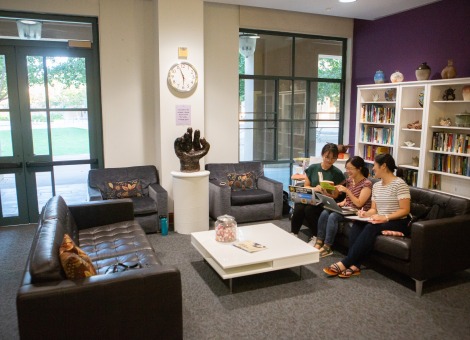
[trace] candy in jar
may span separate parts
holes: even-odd
[[[223,215],[218,217],[217,221],[215,223],[215,237],[216,241],[221,242],[234,242],[237,238],[237,224],[234,217],[227,215]]]

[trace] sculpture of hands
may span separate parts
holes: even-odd
[[[205,156],[208,152],[210,148],[210,144],[204,138],[200,138],[200,130],[195,130],[193,139],[192,133],[193,131],[191,127],[189,127],[186,132],[183,136],[176,139],[174,143],[174,147],[176,155],[180,160],[180,171],[185,172],[196,172],[200,170],[199,159]]]

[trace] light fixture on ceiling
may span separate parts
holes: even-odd
[[[348,3],[355,2],[358,0],[339,0],[339,2],[344,3]]]
[[[21,20],[17,20],[17,24],[18,34],[20,39],[41,39],[41,37],[42,23],[38,21],[33,20],[19,19]]]
[[[256,41],[259,37],[259,35],[255,34],[245,33],[241,33],[239,36],[239,52],[246,58],[247,58],[254,55],[256,47]]]

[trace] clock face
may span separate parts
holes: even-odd
[[[197,71],[192,64],[186,62],[182,62],[176,64],[171,67],[168,73],[168,83],[171,87],[177,91],[182,92],[188,92],[192,90],[196,87],[198,79]]]

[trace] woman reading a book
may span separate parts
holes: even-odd
[[[313,188],[314,191],[318,192],[337,198],[340,192],[335,188],[334,192],[329,193],[321,187],[320,180],[332,181],[334,185],[343,184],[345,180],[344,175],[341,170],[333,165],[336,161],[338,157],[338,148],[336,144],[332,143],[327,143],[322,149],[322,162],[320,163],[310,165],[305,171],[306,176],[304,186]],[[323,209],[321,205],[315,205],[295,203],[291,223],[291,232],[297,236],[303,223],[304,218],[306,218],[308,222],[308,227],[312,229],[314,235],[316,234],[317,224],[319,216]]]
[[[364,221],[357,221],[353,223],[349,238],[349,248],[348,255],[340,261],[324,268],[323,271],[329,276],[338,276],[342,278],[347,278],[360,274],[360,265],[372,250],[377,236],[384,231],[394,231],[406,233],[407,226],[410,220],[409,214],[410,210],[410,191],[408,186],[403,179],[395,176],[394,172],[397,167],[393,158],[390,154],[380,154],[375,157],[373,169],[376,177],[382,179],[373,185],[372,190],[372,203],[371,208],[367,211],[359,210],[358,217],[367,219]]]
[[[337,191],[346,193],[346,198],[341,202],[337,204],[342,207],[349,207],[357,210],[362,209],[366,211],[370,209],[371,205],[372,182],[368,179],[369,171],[363,159],[358,156],[353,156],[347,160],[345,166],[348,177],[344,185],[336,185]],[[345,216],[339,213],[330,210],[324,209],[319,216],[317,238],[314,247],[320,250],[320,257],[325,257],[333,254],[331,247],[334,241],[338,228],[339,222],[346,220]]]

